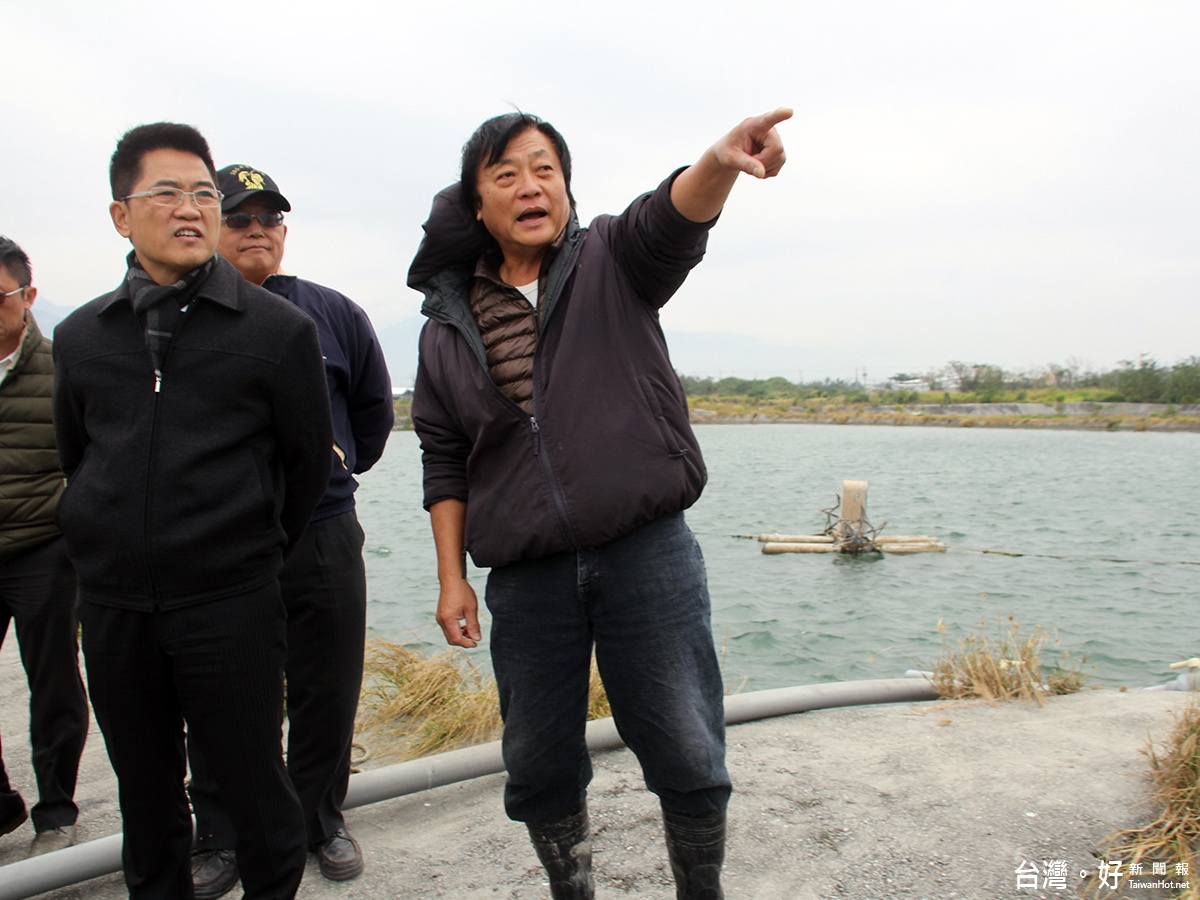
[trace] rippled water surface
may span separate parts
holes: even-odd
[[[716,631],[727,680],[745,678],[749,690],[825,681],[897,677],[910,667],[929,668],[949,640],[983,629],[994,633],[1013,615],[1027,633],[1036,624],[1051,630],[1073,658],[1086,654],[1093,681],[1106,686],[1158,684],[1175,676],[1168,664],[1200,654],[1200,475],[1200,435],[817,425],[716,425],[697,428],[709,471],[709,486],[688,517],[707,557]],[[361,480],[359,514],[367,533],[370,623],[376,635],[442,646],[433,615],[438,590],[428,518],[420,506],[420,458],[415,434],[396,431],[381,463]],[[807,533],[820,530],[845,478],[869,481],[868,518],[888,535],[929,534],[946,541],[948,552],[855,559],[827,554],[762,555],[760,543],[740,537],[765,532]],[[472,580],[482,599],[486,572],[472,569]],[[486,664],[486,647],[471,652],[477,663]]]

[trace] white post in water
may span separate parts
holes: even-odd
[[[868,481],[846,480],[843,483],[841,510],[835,533],[839,539],[845,540],[861,537],[862,525],[866,518],[866,508]]]

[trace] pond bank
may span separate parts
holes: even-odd
[[[1062,429],[1108,431],[1200,432],[1200,405],[1174,406],[1163,404],[1103,403],[1065,403],[1054,406],[1032,403],[960,404],[916,404],[904,406],[882,406],[866,404],[809,404],[804,407],[771,402],[748,408],[743,404],[726,404],[706,397],[691,402],[691,421],[695,424],[817,424]]]
[[[729,729],[729,764],[735,783],[725,881],[729,896],[806,900],[950,897],[1023,898],[1053,894],[1020,887],[1033,865],[1042,878],[1061,878],[1064,897],[1081,883],[1080,873],[1097,873],[1097,851],[1111,832],[1143,823],[1149,815],[1145,749],[1149,736],[1160,744],[1191,697],[1181,692],[1089,691],[1049,699],[1044,706],[1022,703],[924,702],[832,709],[745,723]],[[523,829],[503,816],[503,775],[492,775],[350,810],[346,819],[365,850],[366,872],[352,883],[322,879],[311,860],[298,896],[302,900],[477,898],[545,898],[545,881]],[[597,894],[662,899],[674,893],[662,843],[657,800],[644,789],[635,759],[627,749],[594,753],[596,777],[591,788]],[[33,795],[28,739],[28,697],[15,647],[6,645],[0,655],[0,715],[10,776],[29,801]],[[120,832],[114,778],[93,720],[77,790],[80,842]],[[119,873],[41,895],[41,900],[120,900],[128,895]],[[33,831],[27,824],[0,839],[0,867],[23,859]],[[1140,900],[1158,900],[1176,893],[1137,889]]]

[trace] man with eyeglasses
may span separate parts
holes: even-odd
[[[305,814],[308,843],[325,878],[338,881],[356,878],[364,867],[361,849],[345,825],[341,809],[348,786],[354,723],[361,685],[366,622],[366,581],[362,556],[363,534],[355,513],[355,475],[366,471],[380,458],[393,425],[393,401],[390,380],[381,347],[365,312],[341,293],[282,271],[287,228],[282,216],[292,208],[270,175],[247,165],[231,165],[217,172],[223,211],[219,251],[249,281],[276,293],[315,319],[323,354],[333,420],[335,460],[327,488],[298,547],[285,564],[279,581],[288,617],[288,651],[286,671],[288,731],[287,766]],[[212,900],[227,893],[238,882],[235,833],[202,754],[189,747],[192,772],[189,788],[197,823],[198,847],[192,862],[196,900]]]
[[[12,620],[30,689],[30,740],[39,801],[30,810],[36,834],[29,850],[31,857],[72,845],[78,812],[73,797],[88,725],[87,702],[79,670],[76,609],[77,584],[54,513],[64,485],[53,436],[51,395],[54,372],[50,341],[41,333],[30,309],[37,295],[27,254],[13,240],[0,235],[0,449],[0,610],[0,645]],[[12,787],[0,759],[0,835],[15,831],[30,815],[19,792]]]
[[[58,515],[80,583],[83,644],[92,701],[118,781],[124,835],[123,868],[131,898],[190,898],[192,825],[184,783],[186,764],[184,728],[204,753],[238,833],[237,850],[245,898],[293,898],[305,866],[304,821],[280,748],[287,624],[278,581],[283,558],[296,548],[329,479],[332,431],[317,331],[309,316],[241,277],[217,252],[221,195],[206,139],[191,126],[161,123],[136,127],[119,140],[110,164],[113,227],[134,246],[121,285],[70,314],[56,329],[54,409],[58,451],[67,482]]]

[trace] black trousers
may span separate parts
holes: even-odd
[[[74,824],[79,813],[73,797],[89,721],[86,696],[78,665],[77,580],[66,554],[65,543],[61,536],[0,564],[0,646],[7,633],[10,620],[14,622],[20,653],[30,689],[30,743],[39,799],[30,812],[37,832]],[[17,791],[13,789],[0,759],[0,822],[18,814],[24,803]]]
[[[286,900],[295,896],[305,865],[304,830],[300,805],[283,763],[281,736],[286,624],[277,581],[249,593],[166,611],[141,612],[84,603],[79,607],[92,703],[117,777],[124,836],[122,863],[131,899],[173,900],[192,896],[190,862],[192,824],[184,783],[186,767],[184,725],[207,757],[238,835],[237,847],[245,899]]]
[[[324,841],[345,824],[341,810],[348,786],[354,724],[361,687],[366,621],[366,583],[362,552],[364,536],[354,510],[311,523],[284,565],[280,582],[287,618],[286,704],[288,721],[287,768],[303,809],[309,846]],[[202,749],[189,742],[190,781],[189,790],[197,822],[198,846],[202,849],[234,849],[237,831],[218,793],[217,781]]]

